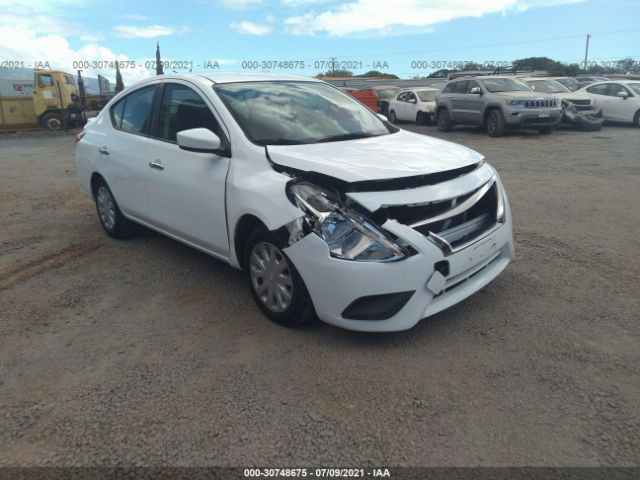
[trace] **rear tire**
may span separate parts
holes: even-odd
[[[443,108],[438,111],[437,116],[437,125],[439,130],[445,132],[450,132],[452,129],[452,124],[448,110],[445,108]]]
[[[640,110],[637,112],[636,113],[634,119],[634,125],[639,128],[640,128]]]
[[[394,124],[398,122],[398,120],[396,114],[394,110],[390,110],[389,113],[389,121]]]
[[[42,124],[47,130],[52,131],[57,131],[61,130],[63,126],[63,122],[62,118],[59,114],[55,113],[48,113],[42,117]]]
[[[113,238],[120,239],[128,238],[132,235],[134,224],[129,220],[125,218],[118,206],[112,193],[104,179],[100,178],[96,182],[94,186],[94,197],[98,216],[103,228],[107,234]]]
[[[547,126],[543,127],[539,127],[538,130],[540,134],[547,135],[553,133],[555,130],[555,126]]]
[[[260,309],[269,319],[282,326],[293,327],[307,322],[315,318],[315,312],[311,299],[302,279],[292,263],[277,245],[281,243],[276,237],[262,226],[255,229],[250,235],[246,242],[243,257],[243,264],[244,274],[253,298]]]
[[[487,118],[487,122],[486,126],[487,132],[491,137],[500,137],[504,135],[505,129],[505,124],[503,116],[500,110],[495,109],[490,111]]]

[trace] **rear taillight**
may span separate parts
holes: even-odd
[[[76,135],[75,140],[76,145],[85,135],[86,132],[84,130],[82,131]]]

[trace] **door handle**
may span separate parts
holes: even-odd
[[[153,162],[149,162],[149,167],[159,170],[164,170],[164,167],[162,163],[158,160],[157,160]]]
[[[103,154],[104,155],[109,155],[108,147],[104,146],[100,148],[99,149],[99,153]]]

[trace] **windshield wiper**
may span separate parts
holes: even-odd
[[[349,133],[325,137],[316,141],[316,143],[321,143],[338,141],[358,139],[379,136],[382,134],[367,133],[363,132],[359,132],[357,133]]]
[[[304,140],[297,140],[281,138],[277,138],[273,139],[263,139],[257,140],[254,142],[261,146],[272,145],[297,145],[306,143],[310,143]]]

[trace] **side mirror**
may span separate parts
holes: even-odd
[[[480,87],[472,87],[470,91],[470,94],[480,94],[482,93]]]
[[[624,99],[627,99],[629,95],[628,96],[628,92],[625,91],[621,91],[617,93],[617,96]]]
[[[177,143],[180,148],[187,151],[202,153],[208,153],[221,154],[221,141],[219,137],[209,129],[203,128],[195,128],[193,129],[184,130],[177,133]]]
[[[387,116],[384,115],[380,113],[376,113],[376,114],[382,121],[387,122],[389,121]]]

